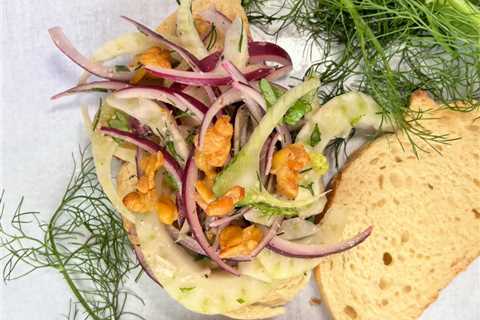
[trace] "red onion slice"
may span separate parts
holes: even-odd
[[[274,81],[285,77],[292,71],[292,67],[291,65],[287,65],[276,69],[265,77],[267,80]]]
[[[122,15],[122,18],[131,23],[136,27],[138,31],[155,41],[176,52],[191,66],[194,71],[200,71],[200,61],[191,53],[187,50],[167,39],[165,37],[144,25],[132,19]]]
[[[172,226],[166,226],[168,232],[171,236],[175,242],[192,251],[201,255],[206,255],[205,251],[202,248],[196,240],[191,237],[187,236],[183,236],[185,237],[179,241],[180,232],[178,229]]]
[[[160,34],[142,24],[131,19],[123,15],[122,18],[135,25],[138,31],[142,33],[148,37],[160,43],[170,49],[178,53],[191,67],[194,71],[198,72],[202,71],[204,72],[211,71],[210,67],[213,62],[211,61],[215,59],[215,55],[210,55],[206,57],[201,61],[196,58],[191,52],[167,39]],[[212,89],[210,88],[205,88],[210,100],[213,102],[216,97]]]
[[[241,101],[241,97],[238,91],[234,89],[230,89],[220,96],[210,108],[204,117],[201,125],[199,137],[199,149],[202,150],[204,142],[206,133],[212,122],[214,117],[225,107],[236,102]]]
[[[268,243],[268,248],[277,253],[286,256],[304,258],[312,258],[321,257],[345,251],[354,247],[361,243],[368,238],[372,231],[373,227],[371,226],[364,231],[350,239],[336,244],[322,245],[309,245],[297,243],[282,239],[279,237],[275,237]]]
[[[214,70],[217,66],[222,54],[219,50],[207,56],[200,61],[200,67],[203,72],[210,72]]]
[[[209,225],[210,228],[214,228],[226,226],[226,225],[235,220],[240,218],[246,213],[252,209],[250,208],[247,207],[240,209],[239,212],[233,215],[225,217],[212,221]]]
[[[265,149],[262,150],[262,153],[260,158],[262,161],[261,169],[263,171],[261,172],[262,176],[266,176],[270,173],[272,162],[274,152],[276,143],[281,140],[281,135],[277,132],[269,139],[267,144],[265,145]]]
[[[226,60],[222,62],[222,66],[225,70],[232,78],[234,81],[234,85],[237,81],[239,83],[243,83],[244,86],[248,86],[248,81],[240,71],[230,61]],[[250,95],[243,95],[243,98],[247,107],[250,111],[256,121],[259,122],[264,113],[262,109],[258,107],[255,101],[252,99]]]
[[[53,100],[77,93],[88,92],[105,92],[114,91],[131,87],[128,83],[116,81],[94,81],[94,82],[82,84],[71,88],[57,94],[51,97],[51,100]]]
[[[241,82],[235,82],[231,85],[236,89],[239,90],[242,94],[242,96],[251,99],[256,103],[264,110],[268,109],[267,108],[265,100],[261,93],[249,85],[246,84]]]
[[[81,67],[90,73],[102,78],[116,80],[124,81],[128,80],[132,77],[133,73],[131,72],[116,72],[113,68],[107,67],[99,63],[92,62],[92,61],[83,55],[74,47],[70,41],[65,35],[63,31],[60,27],[52,27],[49,31],[50,36],[54,43],[57,48],[65,54],[68,58]]]
[[[235,275],[239,276],[241,274],[235,269],[222,260],[218,254],[210,245],[205,235],[197,213],[197,210],[195,198],[195,183],[198,177],[198,171],[193,156],[188,159],[186,166],[186,169],[183,181],[183,196],[186,212],[186,217],[195,238],[201,247],[210,258],[217,263],[220,268]]]
[[[234,155],[236,155],[240,150],[243,145],[242,146],[242,141],[241,137],[247,126],[248,128],[249,115],[245,107],[243,106],[237,110],[235,117],[234,124],[233,150]]]
[[[277,232],[283,220],[283,217],[276,217],[273,222],[271,227],[266,230],[268,230],[267,232],[262,239],[255,249],[250,253],[249,257],[252,258],[256,257],[271,241],[276,235]]]
[[[231,76],[223,74],[210,72],[203,73],[163,68],[156,66],[147,65],[144,68],[151,74],[156,77],[163,78],[172,81],[189,85],[204,86],[220,86],[229,85],[233,82]],[[272,68],[263,66],[264,67],[254,67],[253,70],[249,71],[244,74],[245,78],[249,81],[259,80],[266,77],[274,71]]]
[[[183,111],[189,111],[193,113],[195,117],[201,121],[208,110],[208,107],[196,99],[180,91],[178,92],[170,88],[156,87],[132,87],[114,92],[114,97],[122,99],[137,98],[143,98],[161,101],[170,104]]]
[[[125,131],[107,127],[101,127],[100,130],[103,133],[110,136],[121,139],[127,142],[131,143],[144,150],[150,153],[162,152],[165,160],[164,167],[173,177],[176,181],[180,190],[182,186],[182,179],[183,171],[177,161],[165,150],[153,141],[140,137],[132,133]]]
[[[270,74],[266,78],[270,80],[274,80],[279,79],[284,77],[290,73],[292,69],[292,61],[290,55],[284,49],[279,46],[275,44],[270,42],[256,41],[249,42],[249,47],[250,63],[257,63],[274,62],[278,63],[282,65],[282,67],[276,69]]]
[[[276,44],[269,42],[257,41],[249,42],[249,50],[250,60],[249,58],[250,63],[264,63],[268,61],[276,62],[284,66],[292,65],[292,61],[290,55],[282,48]]]

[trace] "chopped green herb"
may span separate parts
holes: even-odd
[[[300,99],[288,110],[283,119],[283,123],[290,125],[295,125],[304,115],[312,110],[312,107],[310,103],[304,99]],[[266,79],[262,79],[259,84],[261,93],[265,99],[267,104],[267,108],[271,108],[284,93],[280,88],[272,86],[270,82]]]
[[[177,183],[171,174],[165,171],[163,173],[164,182],[173,192],[177,192],[179,189],[179,188]]]
[[[186,141],[188,144],[193,145],[194,143],[194,139],[196,134],[196,130],[195,129],[191,129],[193,130],[190,130],[187,137],[186,136]]]
[[[184,288],[179,288],[182,293],[186,293],[191,291],[195,289],[195,287],[182,287]]]
[[[248,205],[258,210],[263,214],[269,216],[277,215],[292,216],[298,214],[298,210],[294,208],[282,208],[273,206],[263,202],[260,202],[251,204]]]
[[[192,117],[195,115],[192,112],[188,111],[181,111],[177,113],[174,118],[177,119],[185,118],[186,117]]]
[[[102,109],[102,105],[103,103],[102,99],[100,99],[98,109],[94,117],[92,125],[92,130],[95,131],[98,125]]]
[[[177,152],[173,141],[170,140],[165,143],[165,146],[167,150],[170,154],[171,155],[178,160],[180,160],[182,163],[184,160]]]
[[[205,262],[210,260],[211,259],[207,256],[201,255],[199,254],[194,257],[194,261],[201,262]]]
[[[283,119],[283,122],[288,125],[294,125],[303,118],[305,114],[306,114],[312,110],[312,108],[311,104],[303,99],[300,99],[289,109]]]
[[[241,21],[241,31],[238,47],[238,51],[241,52],[242,48],[242,44],[244,40],[244,27],[243,18]]]
[[[275,92],[269,81],[265,79],[262,79],[259,83],[260,89],[263,96],[264,97],[267,104],[267,108],[269,108],[273,106],[276,102],[278,100],[278,96]]]
[[[209,32],[206,37],[208,39],[208,43],[206,47],[206,49],[210,51],[213,47],[216,42],[218,37],[216,28],[215,24],[212,24],[212,26],[209,31]]]
[[[314,169],[312,168],[309,168],[305,169],[301,171],[300,170],[300,174],[303,174],[308,172]]]
[[[245,302],[245,300],[241,298],[237,298],[236,301],[240,304],[246,303]]]
[[[91,91],[96,92],[106,93],[110,90],[102,88],[101,88],[95,88],[91,89]]]
[[[302,185],[299,186],[302,188],[308,190],[311,194],[313,197],[315,194],[313,188],[313,182],[310,182],[310,183]]]
[[[112,117],[108,122],[108,125],[112,128],[113,128],[125,131],[129,131],[130,129],[129,124],[129,120],[128,115],[120,111],[115,111],[114,115]]]
[[[130,131],[129,120],[129,119],[128,115],[120,111],[116,110],[114,114],[111,119],[107,122],[109,127],[120,130],[125,131]],[[123,143],[123,139],[115,138],[114,136],[113,140],[118,143]]]
[[[116,72],[129,72],[130,70],[128,66],[124,65],[115,65],[114,67]]]
[[[313,131],[310,137],[310,145],[311,147],[315,147],[317,144],[321,142],[321,134],[319,129],[318,124],[315,124],[314,130]]]

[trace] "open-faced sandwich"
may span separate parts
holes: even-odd
[[[276,44],[253,39],[246,16],[239,1],[199,1],[181,0],[177,11],[154,30],[128,17],[123,19],[139,31],[108,42],[89,60],[76,50],[58,27],[50,29],[50,34],[57,47],[87,72],[78,85],[53,97],[86,92],[102,92],[106,94],[93,119],[85,109],[84,117],[89,134],[98,178],[103,190],[120,214],[138,259],[149,276],[168,292],[171,297],[190,310],[205,314],[221,314],[235,318],[254,319],[271,317],[282,313],[285,305],[306,285],[312,270],[327,256],[346,251],[366,241],[374,227],[382,243],[416,241],[413,230],[393,223],[385,236],[378,216],[386,205],[392,210],[403,204],[390,194],[378,199],[369,190],[397,193],[396,187],[408,188],[419,183],[415,178],[408,179],[401,170],[416,159],[404,156],[388,160],[376,150],[385,148],[386,140],[379,140],[359,157],[363,160],[347,167],[345,176],[347,187],[340,185],[331,196],[325,222],[321,224],[331,238],[319,236],[318,216],[327,204],[328,190],[325,185],[329,164],[324,152],[335,140],[346,138],[355,130],[379,136],[393,128],[374,99],[362,93],[353,91],[337,96],[321,106],[316,94],[321,82],[316,78],[306,78],[290,88],[276,82],[287,76],[293,67],[288,52]],[[342,256],[323,263],[317,276],[333,314],[340,319],[376,319],[375,314],[356,309],[367,294],[358,297],[348,288],[362,277],[350,278],[345,275],[369,269],[370,255],[357,259],[354,251],[346,257],[353,263],[346,265]],[[357,172],[369,166],[380,167],[384,162],[398,168],[387,176],[380,174],[361,178]],[[409,259],[408,252],[398,255],[382,247],[383,260]],[[412,283],[413,278],[399,290],[422,294]],[[377,291],[391,285],[392,276],[379,279]],[[102,63],[119,58],[128,59],[125,64],[108,67]],[[332,220],[332,212],[348,208],[355,213],[342,213]],[[428,182],[425,192],[438,187],[436,182]],[[391,228],[401,233],[398,238],[389,236]],[[394,305],[390,296],[378,303]],[[87,81],[92,74],[104,80]],[[356,198],[361,188],[366,200]],[[352,296],[350,304],[339,300]],[[478,206],[472,209],[478,219]],[[471,261],[472,254],[460,261]],[[368,288],[362,282],[355,287]],[[444,285],[440,280],[436,290]],[[422,251],[422,259],[429,257]]]
[[[348,135],[353,127],[378,130],[382,122],[377,104],[368,96],[355,91],[336,98],[320,109],[315,93],[320,84],[319,79],[309,78],[290,89],[274,82],[290,73],[292,62],[287,52],[276,44],[252,39],[243,9],[238,1],[187,1],[182,1],[176,13],[167,18],[155,31],[129,18],[124,19],[139,31],[108,43],[95,54],[94,61],[86,59],[76,50],[58,27],[50,30],[51,37],[59,49],[88,72],[105,80],[88,82],[88,76],[82,78],[81,84],[54,97],[82,92],[99,91],[107,93],[93,120],[85,115],[98,177],[104,191],[121,215],[138,257],[148,274],[176,300],[190,310],[207,314],[221,314],[242,318],[270,317],[283,312],[283,307],[307,282],[320,257],[345,251],[361,243],[370,235],[372,228],[368,225],[361,226],[353,237],[328,245],[310,243],[310,236],[318,231],[313,219],[324,207],[326,200],[322,177],[328,170],[328,162],[322,153],[332,139]],[[109,68],[99,63],[126,54],[134,54],[128,64]]]

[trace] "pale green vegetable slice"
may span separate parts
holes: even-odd
[[[104,191],[114,206],[124,217],[134,224],[143,255],[144,261],[157,279],[173,298],[192,311],[208,314],[224,313],[258,301],[271,291],[274,285],[246,276],[236,277],[221,271],[211,271],[202,264],[198,262],[180,246],[174,243],[163,226],[154,214],[133,214],[126,209],[118,195],[112,180],[112,157],[119,145],[110,138],[104,136],[96,131],[92,136],[92,149],[98,177]]]
[[[147,125],[152,129],[153,133],[161,137],[164,143],[171,143],[173,150],[178,155],[173,155],[180,164],[184,164],[189,155],[190,151],[188,145],[180,132],[170,111],[154,102],[150,100],[141,98],[127,99],[121,99],[110,96],[105,100],[107,104],[116,109],[120,110],[129,115],[137,119],[143,124]],[[167,147],[168,152],[173,151],[168,148]]]
[[[112,180],[112,158],[118,148],[118,144],[109,137],[108,138],[97,132],[93,132],[91,136],[92,153],[95,165],[98,180],[101,185],[104,192],[107,196],[115,209],[119,211],[121,215],[129,221],[133,221],[134,216],[124,205],[118,195]]]
[[[307,259],[299,258],[286,257],[278,254],[268,249],[264,249],[256,258],[263,265],[264,269],[269,277],[273,279],[284,279],[293,277],[298,276],[310,271],[319,264],[322,258]]]
[[[136,54],[145,51],[151,47],[155,45],[155,43],[143,34],[139,32],[134,32],[130,33],[127,33],[105,43],[99,48],[94,52],[92,59],[98,62],[107,61],[126,54]]]
[[[389,124],[384,122],[381,113],[380,107],[373,98],[360,92],[350,92],[333,98],[315,112],[307,119],[307,123],[303,126],[298,135],[296,141],[310,146],[310,140],[317,127],[320,134],[320,141],[312,147],[315,152],[323,152],[330,141],[336,138],[346,138],[353,128],[370,129],[377,129],[390,130]]]
[[[256,258],[251,261],[239,263],[238,268],[241,274],[244,275],[266,282],[270,283],[272,282],[272,278],[266,270],[265,268],[259,259]]]
[[[246,66],[249,58],[248,49],[248,40],[246,26],[245,27],[243,21],[238,15],[227,31],[225,36],[224,47],[224,59],[228,60],[234,64],[238,69],[243,70]]]
[[[137,215],[136,230],[145,261],[156,278],[173,298],[192,311],[208,314],[223,313],[256,302],[267,294],[272,289],[272,285],[244,275],[237,277],[222,271],[215,270],[210,273],[202,272],[201,263],[195,261],[193,257],[185,253],[184,249],[165,236],[165,230],[163,226],[154,215]]]
[[[176,21],[176,32],[180,42],[184,48],[191,52],[193,55],[199,59],[202,59],[208,55],[208,52],[195,26],[192,11],[192,0],[181,0],[179,6],[177,10]]]
[[[236,185],[243,186],[246,190],[246,202],[251,195],[257,198],[265,198],[263,200],[271,199],[272,196],[259,190],[258,175],[260,171],[259,166],[259,159],[261,150],[266,140],[274,129],[280,122],[284,115],[295,102],[310,92],[318,88],[320,84],[319,79],[310,79],[285,93],[267,112],[253,132],[248,142],[226,168],[220,173],[215,182],[213,189],[214,193],[218,196],[222,195]],[[279,205],[286,206],[285,202],[281,203],[279,199],[275,205]],[[302,200],[304,203],[309,201]]]

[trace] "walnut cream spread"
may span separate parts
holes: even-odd
[[[241,308],[254,308],[271,293],[285,287],[287,283],[295,283],[295,293],[302,287],[320,257],[348,250],[364,241],[372,230],[368,225],[355,236],[335,244],[323,245],[308,242],[316,228],[311,219],[322,211],[326,198],[322,179],[329,167],[324,151],[332,140],[347,137],[353,128],[378,130],[382,121],[377,103],[363,93],[351,92],[334,98],[321,108],[316,94],[321,82],[315,78],[308,78],[288,90],[276,82],[290,74],[292,61],[288,53],[276,44],[252,39],[242,8],[229,11],[224,3],[225,14],[213,7],[203,7],[188,0],[182,0],[176,15],[171,17],[156,31],[127,17],[122,17],[139,31],[133,42],[121,37],[105,47],[103,56],[115,57],[128,54],[129,62],[125,65],[109,66],[86,58],[77,51],[58,27],[50,30],[51,37],[63,53],[93,76],[104,79],[85,81],[53,98],[83,92],[101,92],[105,94],[94,118],[85,115],[99,180],[105,193],[122,216],[141,263],[151,276],[175,299],[191,310],[208,314],[227,314]],[[112,180],[113,161],[120,164],[116,185]]]

